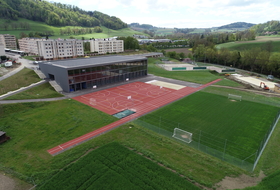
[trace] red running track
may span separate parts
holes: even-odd
[[[60,153],[84,142],[102,134],[119,126],[123,124],[170,103],[191,94],[215,83],[222,79],[218,79],[216,80],[201,86],[197,88],[187,87],[183,88],[179,90],[175,90],[167,88],[161,88],[157,86],[145,83],[139,82],[132,83],[108,89],[72,98],[95,108],[112,115],[126,109],[130,109],[137,112],[131,115],[91,132],[72,140],[48,150],[49,153],[54,156]],[[131,96],[131,99],[128,99],[128,96]]]

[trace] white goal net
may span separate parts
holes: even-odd
[[[190,143],[192,140],[192,133],[182,130],[178,128],[174,128],[174,132],[172,137],[173,137],[179,140],[183,141],[187,143]]]
[[[232,94],[228,94],[228,99],[237,100],[241,101],[242,97],[242,96]]]

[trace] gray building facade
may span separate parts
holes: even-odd
[[[65,92],[71,92],[84,89],[93,88],[110,84],[124,81],[148,75],[147,74],[147,58],[142,56],[100,56],[100,57],[73,59],[64,60],[47,62],[40,62],[39,65],[40,70],[44,73],[46,77],[57,82]]]

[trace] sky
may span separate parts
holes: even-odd
[[[279,12],[280,8],[280,0],[191,0],[193,1],[187,0],[48,0],[51,2],[59,2],[63,4],[68,4],[77,6],[82,9],[88,11],[98,11],[111,16],[115,16],[119,18],[124,22],[128,24],[132,23],[149,24],[158,27],[175,28],[204,28],[217,27],[236,22],[244,22],[256,24],[263,23],[273,20],[280,20],[280,16]]]

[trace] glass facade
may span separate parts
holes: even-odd
[[[101,86],[118,82],[124,81],[128,79],[132,79],[140,77],[147,75],[147,61],[125,62],[105,65],[101,65],[84,68],[75,69],[71,70],[68,70],[69,91],[75,91],[83,89],[92,88],[95,86]]]

